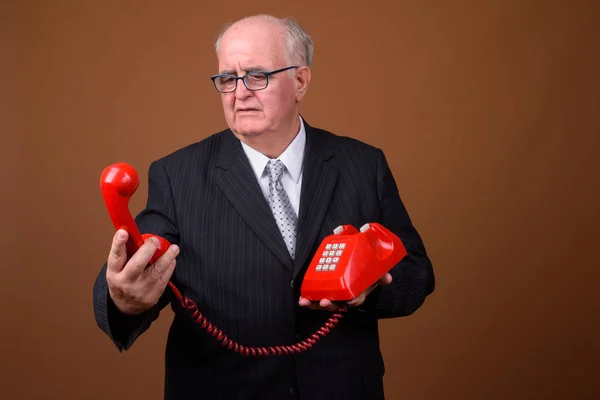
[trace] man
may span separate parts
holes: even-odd
[[[292,19],[281,20],[268,16],[256,16],[237,21],[221,33],[216,45],[220,73],[211,78],[220,94],[228,128],[150,164],[147,207],[135,218],[141,231],[161,235],[174,245],[152,265],[147,264],[158,245],[150,239],[128,260],[125,254],[126,232],[116,232],[108,258],[94,286],[94,308],[98,324],[121,350],[128,349],[159,315],[160,310],[169,303],[175,314],[167,341],[165,399],[178,399],[383,399],[383,362],[379,347],[377,319],[410,315],[434,289],[434,273],[421,240],[404,207],[382,150],[312,127],[299,116],[299,107],[311,79],[312,43],[307,33]],[[304,273],[321,241],[339,225],[350,224],[358,228],[369,222],[378,222],[400,236],[409,254],[377,284],[350,302],[348,311],[332,331],[308,350],[296,355],[246,356],[226,348],[196,322],[165,286],[170,279],[180,292],[195,302],[208,320],[241,345],[259,347],[295,344],[319,329],[339,305],[326,300],[314,303],[299,297]]]

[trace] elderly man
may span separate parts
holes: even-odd
[[[107,333],[119,350],[128,349],[170,303],[174,313],[166,350],[165,399],[357,399],[383,399],[384,366],[379,347],[378,319],[406,316],[418,309],[434,288],[434,273],[421,239],[410,220],[382,151],[359,141],[312,127],[299,115],[299,107],[311,80],[312,42],[308,34],[292,19],[279,19],[269,16],[253,16],[233,23],[220,34],[216,46],[220,73],[211,78],[220,96],[228,128],[151,163],[147,205],[136,218],[140,231],[160,235],[172,243],[172,247],[153,264],[147,265],[158,245],[150,239],[130,258],[125,253],[126,232],[119,230],[114,236],[107,262],[100,271],[94,287],[94,308],[98,326]],[[244,346],[262,347],[296,344],[321,327],[339,305],[325,299],[311,302],[299,296],[304,273],[321,241],[339,225],[350,224],[357,227],[369,222],[378,222],[400,236],[409,254],[374,286],[347,304],[348,310],[335,328],[311,348],[298,354],[257,356],[244,355],[226,347],[198,324],[166,288],[168,280],[198,305],[198,309],[228,337]]]

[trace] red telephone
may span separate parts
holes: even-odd
[[[343,301],[350,300],[358,296],[385,274],[407,254],[402,242],[398,237],[378,223],[371,223],[361,226],[360,232],[350,225],[345,225],[337,227],[332,235],[325,238],[318,249],[305,275],[301,289],[301,295],[309,300],[317,301],[324,299]]]
[[[322,242],[305,275],[300,294],[310,300],[320,300],[324,298],[334,301],[349,300],[357,296],[378,280],[406,255],[406,251],[400,239],[378,223],[372,223],[363,225],[360,232],[350,225],[344,225],[334,229],[334,234],[327,237]],[[159,247],[148,264],[152,263],[157,259],[169,248],[170,244],[165,238],[152,234],[141,234],[129,210],[129,200],[139,186],[139,178],[134,168],[125,163],[119,162],[105,168],[101,176],[100,185],[105,204],[115,229],[124,229],[130,234],[126,246],[128,257],[132,256],[147,239],[153,236],[159,240]],[[241,345],[229,338],[225,334],[206,319],[192,300],[182,295],[172,282],[167,282],[170,288],[184,309],[191,311],[191,318],[226,347],[231,350],[247,356],[287,355],[300,353],[309,349],[321,338],[327,335],[343,316],[348,307],[341,307],[330,317],[320,329],[301,342],[291,345],[263,347],[249,347]]]

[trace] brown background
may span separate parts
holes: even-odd
[[[95,323],[92,310],[92,284],[108,250],[113,232],[98,189],[99,174],[106,165],[121,160],[134,164],[143,181],[130,207],[137,213],[146,201],[146,170],[152,160],[225,127],[219,99],[208,78],[217,68],[212,46],[222,22],[258,12],[296,16],[316,41],[313,80],[302,111],[310,124],[361,139],[385,149],[409,211],[425,240],[436,270],[437,290],[417,313],[408,318],[382,321],[382,347],[387,364],[386,391],[389,399],[591,399],[600,388],[598,268],[600,169],[596,159],[600,146],[597,13],[595,1],[435,1],[297,2],[294,6],[271,0],[256,2],[148,1],[0,1],[2,176],[2,256],[0,284],[0,397],[7,399],[162,399],[164,345],[171,314],[168,310],[128,353],[119,354]]]

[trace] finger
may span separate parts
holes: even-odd
[[[176,260],[173,260],[169,266],[154,284],[150,283],[149,284],[152,288],[153,293],[155,294],[151,297],[157,300],[162,294],[165,290],[166,286],[170,279],[173,273],[176,266]]]
[[[127,259],[126,248],[126,244],[128,237],[128,232],[122,229],[118,229],[113,238],[109,254],[107,261],[107,270],[113,272],[120,272],[126,264]]]
[[[310,308],[308,309],[315,310],[322,310],[322,309],[319,304],[319,302],[314,302],[302,297],[300,297],[298,304],[303,307]]]
[[[324,310],[335,311],[339,308],[337,305],[326,299],[322,299],[320,302],[312,301],[302,297],[299,298],[298,304],[301,306],[306,307],[313,310]]]
[[[319,302],[319,306],[330,311],[334,311],[338,309],[337,305],[336,305],[329,300],[327,299],[323,299]]]
[[[311,301],[305,298],[301,297],[300,296],[298,303],[300,306],[307,307],[311,306]]]
[[[129,260],[121,272],[123,274],[123,278],[130,281],[135,281],[141,276],[158,247],[159,241],[154,237],[150,237],[136,252]]]
[[[167,284],[171,277],[175,269],[176,265],[176,260],[173,260],[169,267],[165,270],[160,278],[160,282],[163,287]]]
[[[151,266],[143,272],[157,281],[161,281],[163,277],[168,271],[171,267],[176,257],[179,253],[179,247],[176,245],[171,245],[169,249]],[[170,274],[168,280],[170,278]]]
[[[324,308],[331,307],[333,304],[330,300],[326,299],[322,299],[321,301],[320,299],[319,306],[320,306]]]
[[[391,284],[393,279],[390,273],[386,273],[379,281],[379,283],[383,285],[387,285]]]
[[[361,293],[360,295],[353,299],[347,302],[348,305],[354,306],[358,306],[362,304],[365,301],[366,297],[366,293]]]

